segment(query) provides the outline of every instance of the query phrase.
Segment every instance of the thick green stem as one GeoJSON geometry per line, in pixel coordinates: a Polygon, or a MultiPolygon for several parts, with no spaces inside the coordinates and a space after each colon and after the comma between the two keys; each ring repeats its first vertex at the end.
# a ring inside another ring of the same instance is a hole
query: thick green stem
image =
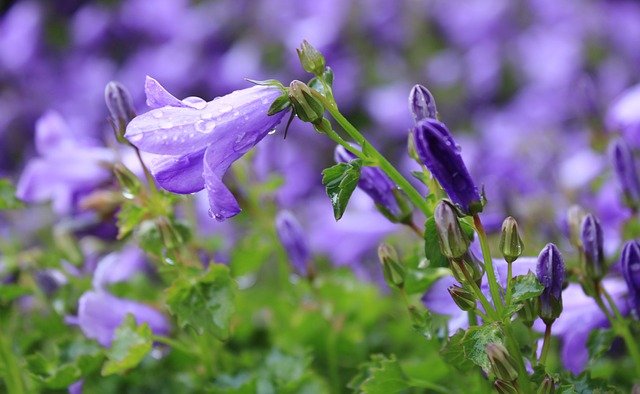
{"type": "Polygon", "coordinates": [[[488,282],[493,303],[497,312],[501,316],[503,307],[499,289],[499,285],[496,278],[487,237],[479,215],[477,214],[473,215],[475,229],[477,231],[485,265],[485,269],[487,273],[488,282]]]}
{"type": "Polygon", "coordinates": [[[0,359],[4,365],[5,384],[9,393],[21,394],[26,392],[20,369],[18,362],[5,338],[4,333],[0,333],[0,359]]]}
{"type": "Polygon", "coordinates": [[[546,324],[545,332],[543,341],[543,345],[540,358],[538,363],[545,365],[550,345],[551,339],[551,330],[553,322],[548,324],[546,324]]]}
{"type": "MultiPolygon", "coordinates": [[[[495,310],[491,305],[487,299],[473,279],[471,275],[464,264],[465,263],[461,263],[460,268],[467,282],[471,287],[477,299],[478,299],[485,310],[486,315],[490,317],[494,321],[499,320],[495,310]]],[[[455,261],[453,264],[457,264],[455,261]]]]}
{"type": "Polygon", "coordinates": [[[425,199],[409,182],[386,158],[369,143],[366,139],[340,112],[335,104],[330,101],[320,93],[313,91],[316,98],[321,101],[323,105],[326,109],[344,130],[356,143],[360,145],[365,156],[370,159],[392,179],[405,193],[415,206],[423,212],[428,217],[432,215],[425,199]]]}

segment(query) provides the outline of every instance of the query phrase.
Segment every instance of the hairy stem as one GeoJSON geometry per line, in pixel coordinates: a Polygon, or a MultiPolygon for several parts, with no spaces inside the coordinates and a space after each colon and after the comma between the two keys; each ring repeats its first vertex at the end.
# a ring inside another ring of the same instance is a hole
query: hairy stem
{"type": "Polygon", "coordinates": [[[488,282],[493,303],[498,314],[502,316],[502,302],[499,289],[499,285],[496,278],[490,251],[487,237],[479,215],[475,214],[473,217],[474,221],[474,225],[478,235],[487,274],[488,282]]]}

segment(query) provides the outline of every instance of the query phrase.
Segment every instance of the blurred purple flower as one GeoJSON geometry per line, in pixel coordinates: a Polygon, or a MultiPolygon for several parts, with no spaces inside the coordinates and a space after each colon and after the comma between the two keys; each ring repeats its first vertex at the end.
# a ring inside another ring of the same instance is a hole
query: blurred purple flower
{"type": "MultiPolygon", "coordinates": [[[[357,186],[364,191],[373,201],[380,208],[387,211],[394,217],[399,218],[402,214],[401,209],[396,198],[397,187],[393,182],[382,170],[377,167],[372,167],[366,166],[361,168],[361,175],[357,186]]],[[[337,146],[334,153],[334,158],[337,163],[346,163],[356,159],[356,156],[341,146],[337,146]]]]}
{"type": "Polygon", "coordinates": [[[614,101],[606,115],[605,120],[608,129],[615,131],[620,131],[631,144],[635,146],[640,146],[640,84],[632,87],[624,92],[614,101]]]}
{"type": "Polygon", "coordinates": [[[301,276],[305,276],[309,274],[310,254],[309,247],[306,236],[302,227],[293,214],[289,211],[283,210],[276,217],[276,228],[278,236],[289,258],[291,264],[295,272],[301,276]]]}
{"type": "Polygon", "coordinates": [[[640,317],[640,245],[636,240],[631,240],[624,245],[621,256],[621,269],[629,291],[629,304],[637,317],[640,317]]]}
{"type": "Polygon", "coordinates": [[[615,173],[625,198],[626,203],[633,207],[637,208],[640,203],[640,179],[638,176],[635,158],[631,149],[627,144],[624,139],[620,138],[613,142],[610,149],[615,173]]]}
{"type": "Polygon", "coordinates": [[[108,164],[113,161],[113,153],[106,148],[98,147],[74,134],[60,115],[51,111],[42,116],[36,124],[35,147],[40,156],[31,160],[27,165],[22,174],[18,183],[16,194],[20,199],[30,203],[35,203],[52,200],[54,211],[61,215],[75,213],[78,209],[77,204],[81,198],[102,184],[110,180],[111,174],[108,168],[108,164]]]}
{"type": "Polygon", "coordinates": [[[447,193],[453,202],[457,205],[467,214],[472,214],[482,211],[482,204],[480,195],[461,157],[460,150],[446,126],[435,119],[425,118],[416,124],[412,130],[416,151],[421,161],[425,165],[447,193]]]}
{"type": "Polygon", "coordinates": [[[147,266],[143,251],[137,247],[129,246],[121,251],[111,253],[103,257],[98,263],[93,275],[92,285],[96,289],[101,289],[111,284],[128,280],[137,273],[142,272],[147,266]]]}
{"type": "Polygon", "coordinates": [[[109,347],[114,338],[115,330],[123,321],[127,314],[132,314],[138,324],[147,323],[155,335],[167,334],[171,327],[164,315],[149,306],[133,301],[115,297],[104,291],[98,290],[85,292],[79,300],[78,315],[76,319],[67,319],[73,323],[77,323],[85,335],[89,338],[97,340],[102,346],[109,347]]]}
{"type": "Polygon", "coordinates": [[[220,221],[238,214],[241,210],[235,198],[221,180],[231,164],[242,156],[269,133],[283,119],[284,111],[269,117],[266,113],[273,101],[283,93],[275,87],[256,86],[237,91],[207,103],[202,98],[192,97],[180,100],[170,94],[154,79],[147,77],[145,85],[147,104],[152,110],[135,118],[129,123],[125,137],[142,151],[159,155],[149,162],[150,169],[160,186],[174,193],[187,194],[206,189],[209,197],[210,215],[220,221]]]}

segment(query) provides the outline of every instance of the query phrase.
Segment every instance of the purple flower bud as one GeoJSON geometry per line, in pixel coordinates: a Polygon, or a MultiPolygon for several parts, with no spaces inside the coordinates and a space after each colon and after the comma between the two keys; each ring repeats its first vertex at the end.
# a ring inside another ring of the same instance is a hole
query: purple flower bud
{"type": "Polygon", "coordinates": [[[306,276],[311,273],[310,266],[311,260],[309,248],[303,228],[291,212],[284,210],[276,216],[276,229],[280,240],[287,254],[294,271],[301,276],[306,276]]]}
{"type": "Polygon", "coordinates": [[[605,276],[605,272],[603,246],[603,234],[602,227],[598,219],[592,214],[587,214],[582,223],[581,236],[581,240],[583,247],[585,258],[585,269],[589,278],[596,280],[598,280],[605,276]]]}
{"type": "Polygon", "coordinates": [[[548,324],[553,322],[560,314],[562,310],[562,292],[565,275],[564,261],[556,245],[549,243],[543,248],[538,257],[536,272],[538,280],[545,287],[540,297],[540,317],[548,324]]]}
{"type": "Polygon", "coordinates": [[[455,142],[446,126],[435,119],[426,118],[414,125],[413,134],[415,147],[421,162],[425,165],[447,193],[453,202],[468,216],[482,211],[483,206],[481,197],[460,155],[460,148],[455,142]]]}
{"type": "Polygon", "coordinates": [[[629,290],[629,298],[632,308],[637,315],[640,316],[640,245],[637,241],[631,240],[624,245],[621,255],[621,269],[626,283],[629,290]]]}
{"type": "Polygon", "coordinates": [[[114,81],[110,81],[105,88],[105,101],[110,114],[110,121],[116,136],[119,141],[124,141],[124,134],[126,130],[126,126],[136,115],[129,92],[127,90],[123,85],[114,81]]]}
{"type": "Polygon", "coordinates": [[[434,97],[427,88],[417,83],[411,90],[409,97],[409,109],[414,118],[415,122],[428,118],[437,119],[437,111],[434,97]]]}
{"type": "MultiPolygon", "coordinates": [[[[386,210],[390,215],[400,220],[403,213],[397,199],[397,188],[395,184],[382,170],[376,167],[370,167],[366,166],[361,168],[361,175],[357,186],[364,191],[374,202],[379,207],[384,211],[386,210]]],[[[335,150],[334,156],[336,163],[347,163],[357,158],[354,154],[348,151],[343,146],[337,146],[335,150]]]]}
{"type": "Polygon", "coordinates": [[[612,145],[611,152],[615,172],[627,203],[631,207],[637,208],[638,204],[640,203],[640,181],[638,177],[634,156],[630,148],[623,139],[617,139],[612,145]]]}

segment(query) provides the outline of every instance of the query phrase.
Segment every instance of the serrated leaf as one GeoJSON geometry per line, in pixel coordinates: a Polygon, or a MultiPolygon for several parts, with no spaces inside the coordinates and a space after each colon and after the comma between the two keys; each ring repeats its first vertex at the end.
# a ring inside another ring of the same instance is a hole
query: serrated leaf
{"type": "Polygon", "coordinates": [[[544,288],[537,278],[535,274],[530,271],[525,275],[516,276],[512,282],[513,289],[512,290],[512,301],[515,303],[519,303],[539,296],[543,292],[544,288]]]}
{"type": "Polygon", "coordinates": [[[606,380],[600,379],[595,379],[591,377],[589,372],[584,372],[577,376],[570,375],[566,376],[563,380],[558,392],[561,394],[601,394],[618,393],[623,392],[609,385],[606,380]]]}
{"type": "Polygon", "coordinates": [[[449,364],[463,371],[471,369],[473,367],[473,363],[466,357],[464,349],[462,345],[466,332],[460,328],[454,335],[449,338],[444,346],[440,351],[441,357],[449,364]]]}
{"type": "Polygon", "coordinates": [[[441,352],[442,357],[449,363],[462,370],[470,369],[472,363],[480,367],[487,373],[490,369],[490,364],[486,352],[486,345],[490,343],[503,343],[503,333],[498,323],[494,323],[481,326],[474,326],[465,331],[459,329],[455,335],[451,337],[441,352]]]}
{"type": "Polygon", "coordinates": [[[439,241],[434,218],[430,217],[425,223],[424,240],[424,250],[426,258],[429,260],[429,266],[432,268],[437,268],[448,267],[448,260],[442,253],[440,248],[439,241]]]}
{"type": "Polygon", "coordinates": [[[235,298],[236,284],[231,277],[228,267],[220,264],[211,264],[207,272],[203,273],[196,272],[177,279],[167,291],[167,303],[172,314],[176,316],[181,327],[188,325],[192,327],[201,334],[207,332],[211,333],[220,339],[226,339],[229,334],[229,327],[231,318],[235,310],[235,298]]]}
{"type": "Polygon", "coordinates": [[[410,387],[408,379],[394,355],[388,357],[384,355],[379,354],[371,356],[371,361],[361,365],[359,368],[359,373],[349,383],[347,387],[359,393],[374,394],[398,393],[403,392],[410,387]]]}
{"type": "Polygon", "coordinates": [[[611,329],[596,329],[590,333],[587,342],[587,346],[589,354],[589,359],[592,361],[601,357],[609,350],[616,336],[615,332],[611,329]]]}
{"type": "Polygon", "coordinates": [[[142,221],[146,213],[146,209],[136,204],[130,200],[126,200],[117,214],[118,239],[123,239],[131,233],[142,221]]]}
{"type": "Polygon", "coordinates": [[[331,200],[335,219],[339,220],[343,215],[350,198],[358,183],[360,176],[362,160],[357,159],[347,163],[339,163],[322,171],[322,183],[326,189],[327,194],[331,200]]]}
{"type": "Polygon", "coordinates": [[[7,179],[0,179],[0,210],[9,210],[22,208],[25,205],[16,197],[15,193],[16,191],[14,185],[7,179]]]}
{"type": "Polygon", "coordinates": [[[40,353],[27,357],[27,363],[31,376],[40,383],[46,387],[52,389],[61,389],[67,387],[81,377],[81,370],[74,364],[66,363],[61,365],[57,365],[49,360],[40,353]]]}
{"type": "Polygon", "coordinates": [[[121,325],[115,330],[115,338],[110,348],[106,354],[108,359],[104,365],[101,372],[103,376],[120,373],[122,373],[138,365],[152,348],[152,332],[147,323],[137,326],[133,315],[128,314],[121,325]]]}

